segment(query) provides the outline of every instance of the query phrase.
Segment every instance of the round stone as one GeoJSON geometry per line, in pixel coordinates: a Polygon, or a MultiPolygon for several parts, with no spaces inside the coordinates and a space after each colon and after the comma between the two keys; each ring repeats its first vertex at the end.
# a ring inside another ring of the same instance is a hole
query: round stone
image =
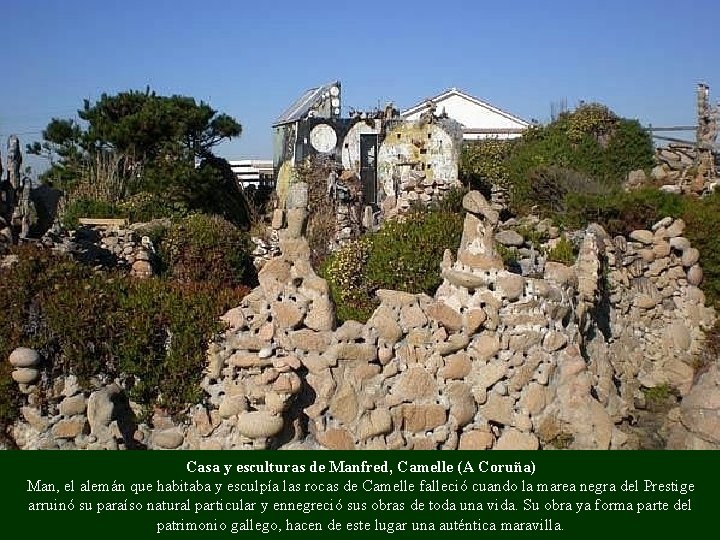
{"type": "Polygon", "coordinates": [[[12,372],[12,379],[21,384],[31,384],[37,381],[39,377],[40,373],[37,369],[31,368],[19,368],[12,372]]]}
{"type": "Polygon", "coordinates": [[[23,368],[28,367],[33,367],[40,363],[40,358],[39,353],[35,350],[30,348],[20,347],[12,351],[9,357],[9,362],[15,367],[23,368]]]}
{"type": "Polygon", "coordinates": [[[250,438],[266,438],[274,436],[282,430],[284,424],[282,416],[271,414],[265,411],[254,411],[239,415],[236,426],[239,432],[244,436],[250,438]]]}
{"type": "Polygon", "coordinates": [[[699,286],[703,280],[703,271],[700,265],[695,264],[688,270],[687,275],[687,279],[688,283],[695,286],[699,286]]]}

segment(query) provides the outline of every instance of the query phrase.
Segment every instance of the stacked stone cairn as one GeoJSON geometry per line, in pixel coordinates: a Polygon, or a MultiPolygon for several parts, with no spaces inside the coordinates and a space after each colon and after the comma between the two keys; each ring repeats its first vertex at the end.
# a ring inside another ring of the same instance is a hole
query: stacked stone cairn
{"type": "Polygon", "coordinates": [[[253,258],[253,263],[256,269],[260,270],[266,262],[280,255],[278,230],[282,228],[282,211],[277,211],[272,214],[274,218],[271,226],[266,227],[266,233],[265,237],[255,236],[251,237],[251,240],[255,246],[252,252],[253,258]]]}
{"type": "Polygon", "coordinates": [[[318,358],[330,345],[335,318],[327,283],[315,274],[309,262],[310,252],[308,242],[304,235],[307,218],[308,186],[304,183],[291,184],[284,207],[276,212],[276,219],[285,226],[278,233],[281,255],[266,262],[258,274],[259,286],[243,299],[242,305],[223,316],[230,326],[223,340],[210,346],[208,374],[202,384],[210,396],[210,405],[217,408],[211,416],[218,425],[210,447],[231,448],[272,448],[302,437],[300,413],[295,404],[304,388],[298,372],[318,358]]]}

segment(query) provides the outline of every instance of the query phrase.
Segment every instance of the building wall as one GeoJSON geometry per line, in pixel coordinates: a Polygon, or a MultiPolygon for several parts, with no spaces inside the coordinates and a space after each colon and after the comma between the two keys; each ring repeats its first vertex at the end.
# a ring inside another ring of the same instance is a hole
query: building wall
{"type": "MultiPolygon", "coordinates": [[[[434,102],[436,106],[436,115],[444,112],[451,118],[462,124],[464,128],[477,129],[524,129],[528,127],[526,123],[517,121],[510,117],[472,102],[458,95],[451,95],[434,102]]],[[[509,138],[518,137],[518,134],[496,134],[492,135],[478,134],[465,134],[464,140],[474,140],[488,137],[509,138]]],[[[424,110],[419,110],[403,117],[409,120],[419,120],[424,110]]]]}
{"type": "Polygon", "coordinates": [[[360,168],[360,136],[363,134],[378,134],[380,130],[374,119],[367,121],[359,121],[350,129],[344,139],[341,151],[342,163],[344,169],[359,174],[360,168]]]}
{"type": "Polygon", "coordinates": [[[397,196],[396,188],[413,183],[413,178],[421,176],[429,182],[434,180],[450,183],[456,182],[458,175],[458,159],[459,149],[452,133],[440,124],[403,120],[388,129],[378,151],[378,184],[387,196],[397,196]]]}

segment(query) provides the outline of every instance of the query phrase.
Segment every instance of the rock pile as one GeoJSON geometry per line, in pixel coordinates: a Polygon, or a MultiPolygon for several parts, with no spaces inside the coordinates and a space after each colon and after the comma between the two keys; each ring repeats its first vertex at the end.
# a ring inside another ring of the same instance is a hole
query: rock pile
{"type": "Polygon", "coordinates": [[[694,370],[692,364],[703,348],[705,332],[713,326],[715,318],[714,311],[704,306],[705,296],[698,287],[703,280],[703,271],[698,263],[699,253],[682,234],[685,226],[683,220],[666,218],[653,225],[652,230],[635,230],[627,240],[623,236],[605,240],[609,271],[607,278],[610,305],[609,328],[613,342],[610,347],[613,365],[621,377],[620,391],[626,401],[632,403],[641,397],[638,393],[638,386],[650,388],[666,384],[677,390],[682,397],[688,393],[693,383],[694,370]]]}
{"type": "Polygon", "coordinates": [[[282,214],[275,213],[279,218],[274,217],[272,225],[266,228],[266,237],[252,236],[251,241],[255,246],[252,252],[254,266],[258,271],[262,268],[266,262],[280,255],[279,239],[278,234],[278,229],[282,228],[282,214]]]}
{"type": "Polygon", "coordinates": [[[542,275],[524,276],[505,270],[496,238],[519,248],[524,238],[496,232],[498,213],[477,191],[468,193],[462,203],[467,212],[460,247],[455,257],[447,250],[440,269],[444,280],[434,297],[387,290],[376,291],[380,304],[366,324],[348,320],[337,329],[327,283],[313,272],[304,231],[307,217],[307,184],[291,184],[284,207],[276,211],[280,255],[267,261],[259,272],[259,286],[223,317],[229,329],[209,346],[207,372],[202,383],[208,399],[190,410],[189,421],[179,426],[158,411],[149,426],[135,426],[122,381],[97,382],[91,392],[80,392],[72,376],[45,383],[45,406],[31,388],[42,375],[35,351],[15,352],[10,360],[29,391],[22,421],[12,431],[20,447],[250,449],[254,448],[407,449],[441,449],[634,448],[639,442],[628,427],[643,402],[643,389],[666,385],[684,399],[671,413],[665,428],[671,448],[717,448],[719,383],[716,361],[693,387],[693,361],[703,346],[705,330],[714,324],[714,312],[704,306],[697,252],[683,235],[684,222],[665,218],[649,230],[634,231],[629,238],[609,238],[603,229],[593,224],[579,235],[579,254],[573,266],[546,261],[542,275]]]}
{"type": "Polygon", "coordinates": [[[554,226],[550,219],[541,219],[536,216],[529,216],[518,220],[514,218],[499,224],[500,228],[495,236],[495,240],[504,251],[506,255],[506,262],[513,271],[524,276],[540,276],[544,273],[544,269],[547,258],[547,253],[554,249],[560,241],[561,237],[558,227],[554,226]]]}
{"type": "Polygon", "coordinates": [[[713,174],[714,167],[709,168],[703,164],[703,156],[694,145],[682,143],[671,143],[665,147],[660,147],[656,150],[655,157],[656,166],[652,169],[649,180],[642,170],[630,172],[626,184],[629,189],[635,189],[647,185],[648,180],[660,185],[660,189],[667,192],[679,194],[691,193],[701,194],[710,192],[720,184],[720,179],[713,174]]]}
{"type": "Polygon", "coordinates": [[[285,227],[278,233],[281,255],[267,262],[258,273],[259,286],[244,299],[241,306],[228,312],[224,318],[230,327],[221,342],[210,346],[208,374],[202,384],[210,396],[209,403],[216,410],[211,413],[218,423],[213,432],[211,447],[228,448],[259,448],[276,447],[302,435],[298,409],[295,404],[304,387],[298,372],[328,347],[334,323],[334,312],[326,282],[314,274],[309,262],[310,252],[307,240],[303,235],[307,216],[307,183],[291,184],[283,209],[276,211],[276,217],[285,227]]]}
{"type": "Polygon", "coordinates": [[[390,218],[408,211],[414,205],[419,204],[425,206],[436,203],[444,198],[448,191],[454,187],[460,187],[461,184],[458,179],[447,179],[429,174],[425,171],[412,170],[402,178],[396,178],[397,188],[394,195],[386,198],[381,205],[384,219],[390,218]]]}
{"type": "Polygon", "coordinates": [[[129,269],[132,275],[139,277],[147,277],[154,274],[153,266],[157,258],[155,247],[148,236],[138,234],[132,227],[128,228],[115,225],[96,225],[92,226],[82,226],[66,235],[51,229],[41,240],[42,246],[64,253],[69,253],[74,257],[90,264],[103,266],[109,268],[120,268],[129,269]]]}
{"type": "Polygon", "coordinates": [[[569,299],[573,297],[577,279],[572,268],[557,269],[549,280],[527,279],[505,270],[492,238],[498,215],[477,191],[466,195],[464,205],[468,212],[456,261],[447,252],[441,270],[445,279],[434,298],[395,291],[377,291],[381,303],[366,325],[348,321],[337,330],[319,361],[308,365],[307,381],[317,400],[306,410],[311,434],[323,446],[336,449],[361,448],[469,449],[502,448],[534,449],[561,439],[578,448],[610,448],[614,431],[610,417],[591,395],[590,378],[576,344],[578,329],[572,322],[569,299]]]}
{"type": "MultiPolygon", "coordinates": [[[[26,404],[20,410],[23,422],[16,422],[12,430],[13,438],[19,447],[25,449],[121,449],[146,447],[141,443],[149,429],[138,430],[129,401],[117,382],[91,381],[92,391],[83,391],[74,375],[56,377],[53,381],[36,381],[37,386],[21,385],[21,389],[27,394],[26,404]],[[42,384],[42,400],[37,390],[42,384]]],[[[19,361],[28,362],[34,359],[38,378],[38,353],[31,349],[16,349],[10,356],[11,363],[19,361]]]]}
{"type": "Polygon", "coordinates": [[[667,433],[668,449],[692,449],[717,450],[720,446],[720,368],[717,364],[710,366],[708,371],[702,374],[697,383],[683,400],[680,406],[670,411],[665,429],[667,433]]]}
{"type": "Polygon", "coordinates": [[[21,393],[30,393],[34,385],[40,378],[41,373],[40,371],[41,359],[38,353],[34,349],[26,348],[16,348],[10,355],[8,360],[14,369],[11,376],[20,386],[21,393]]]}

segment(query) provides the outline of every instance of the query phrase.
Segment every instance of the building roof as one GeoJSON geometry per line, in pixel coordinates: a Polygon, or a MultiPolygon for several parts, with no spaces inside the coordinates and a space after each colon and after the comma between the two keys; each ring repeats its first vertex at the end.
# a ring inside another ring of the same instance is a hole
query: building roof
{"type": "Polygon", "coordinates": [[[332,87],[339,87],[339,81],[332,81],[316,88],[312,88],[306,91],[287,109],[274,121],[273,126],[276,126],[295,122],[304,118],[312,108],[326,92],[329,92],[332,87]]]}
{"type": "Polygon", "coordinates": [[[532,125],[529,122],[475,97],[453,87],[435,96],[426,99],[414,106],[402,112],[401,116],[405,117],[420,111],[426,108],[428,102],[438,103],[452,96],[458,96],[478,106],[485,108],[506,118],[513,121],[528,126],[532,125]]]}

